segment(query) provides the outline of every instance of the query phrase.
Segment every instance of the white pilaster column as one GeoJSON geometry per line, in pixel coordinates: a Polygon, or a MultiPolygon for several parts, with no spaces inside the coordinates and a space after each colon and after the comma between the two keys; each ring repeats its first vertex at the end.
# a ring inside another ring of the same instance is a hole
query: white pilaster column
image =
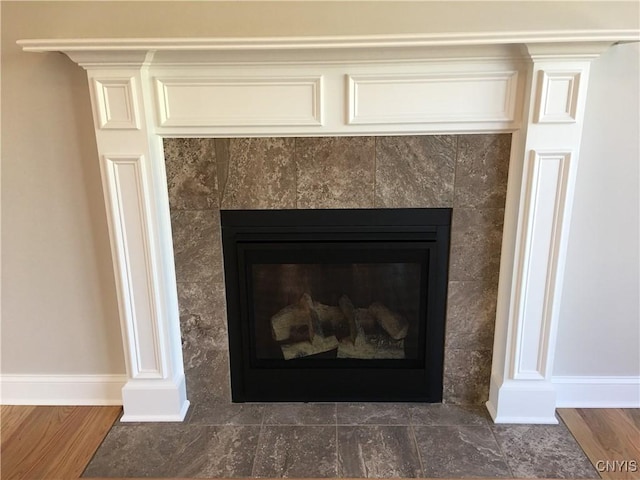
{"type": "Polygon", "coordinates": [[[165,169],[161,139],[154,132],[149,84],[144,55],[131,54],[131,62],[122,65],[94,66],[78,62],[87,69],[95,124],[95,129],[112,252],[128,380],[123,390],[124,421],[182,421],[189,406],[186,394],[180,335],[176,285],[165,169]]]}
{"type": "Polygon", "coordinates": [[[555,416],[556,396],[551,380],[567,244],[578,161],[590,64],[609,44],[553,45],[540,44],[527,46],[532,62],[526,92],[523,128],[513,136],[511,165],[508,194],[519,197],[518,201],[509,202],[506,213],[490,393],[487,407],[496,423],[558,423],[555,416]]]}

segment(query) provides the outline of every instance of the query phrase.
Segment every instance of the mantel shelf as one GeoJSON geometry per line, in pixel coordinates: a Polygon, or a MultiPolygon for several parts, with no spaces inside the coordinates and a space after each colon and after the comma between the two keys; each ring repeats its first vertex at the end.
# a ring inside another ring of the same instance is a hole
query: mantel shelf
{"type": "Polygon", "coordinates": [[[152,38],[120,38],[26,39],[17,42],[26,52],[62,52],[78,64],[86,68],[112,67],[120,65],[209,65],[289,63],[303,64],[324,63],[367,63],[414,60],[425,61],[456,60],[529,59],[534,51],[544,56],[594,58],[615,42],[640,41],[640,30],[631,29],[609,30],[523,31],[488,33],[447,33],[411,35],[377,35],[282,37],[152,38]]]}
{"type": "Polygon", "coordinates": [[[119,51],[232,50],[281,50],[304,49],[385,48],[443,46],[503,45],[540,43],[570,43],[640,41],[640,29],[624,29],[622,30],[588,30],[505,32],[493,33],[450,33],[407,35],[364,35],[342,36],[288,37],[165,38],[116,38],[74,39],[28,39],[17,42],[26,51],[38,52],[57,51],[119,51]]]}

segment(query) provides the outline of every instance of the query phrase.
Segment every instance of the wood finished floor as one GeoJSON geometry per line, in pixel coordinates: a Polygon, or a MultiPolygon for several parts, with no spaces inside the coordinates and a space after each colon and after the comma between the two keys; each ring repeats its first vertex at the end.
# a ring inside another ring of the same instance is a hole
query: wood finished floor
{"type": "Polygon", "coordinates": [[[0,444],[0,477],[4,480],[33,479],[78,479],[120,413],[121,407],[60,406],[48,407],[17,406],[2,406],[0,412],[1,417],[0,444]]]}
{"type": "Polygon", "coordinates": [[[593,465],[604,479],[640,479],[640,409],[559,409],[558,413],[580,445],[593,465]]]}
{"type": "MultiPolygon", "coordinates": [[[[119,415],[121,407],[56,407],[2,406],[0,410],[0,478],[6,480],[29,479],[64,480],[80,478],[81,474],[112,425],[119,415]]],[[[558,413],[603,478],[620,479],[640,479],[640,409],[560,409],[558,413]]]]}

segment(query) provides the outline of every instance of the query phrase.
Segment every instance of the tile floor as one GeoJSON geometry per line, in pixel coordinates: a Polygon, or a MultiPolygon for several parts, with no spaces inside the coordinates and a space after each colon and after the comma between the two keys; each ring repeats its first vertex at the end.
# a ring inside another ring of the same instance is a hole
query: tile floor
{"type": "Polygon", "coordinates": [[[83,477],[145,477],[300,477],[305,478],[358,477],[506,477],[599,478],[589,461],[564,425],[493,425],[484,408],[436,404],[235,404],[193,408],[184,423],[144,424],[115,424],[85,471],[83,477]]]}

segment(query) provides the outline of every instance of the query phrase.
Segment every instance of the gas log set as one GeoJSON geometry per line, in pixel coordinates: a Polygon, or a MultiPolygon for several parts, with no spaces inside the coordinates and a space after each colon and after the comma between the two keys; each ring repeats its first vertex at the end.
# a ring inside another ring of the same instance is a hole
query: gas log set
{"type": "Polygon", "coordinates": [[[304,293],[298,302],[286,306],[272,316],[270,320],[273,339],[278,342],[285,360],[306,357],[333,352],[336,358],[367,359],[405,359],[404,340],[408,333],[409,323],[403,315],[388,308],[380,302],[373,302],[366,308],[354,306],[347,294],[340,297],[337,305],[327,305],[314,300],[309,293],[304,293]]]}

